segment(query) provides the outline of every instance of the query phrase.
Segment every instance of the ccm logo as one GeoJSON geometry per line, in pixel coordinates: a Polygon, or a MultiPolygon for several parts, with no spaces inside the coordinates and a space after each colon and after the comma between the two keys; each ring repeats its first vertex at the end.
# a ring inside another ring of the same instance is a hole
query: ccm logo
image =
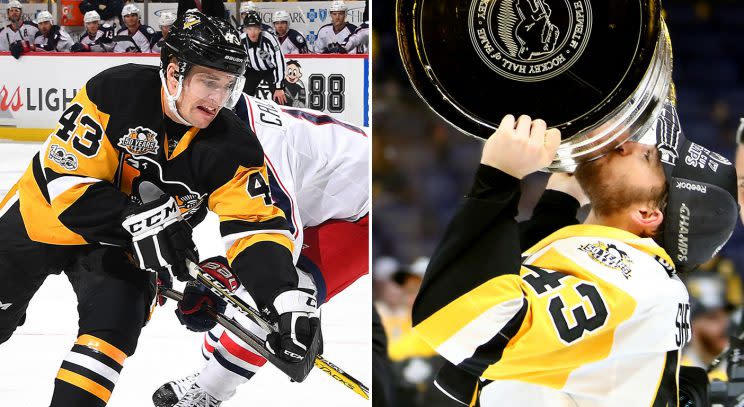
{"type": "Polygon", "coordinates": [[[150,228],[163,222],[163,221],[172,217],[180,211],[174,200],[168,207],[161,207],[159,211],[147,214],[144,218],[134,222],[128,225],[129,232],[132,234],[136,234],[144,229],[150,228]]]}

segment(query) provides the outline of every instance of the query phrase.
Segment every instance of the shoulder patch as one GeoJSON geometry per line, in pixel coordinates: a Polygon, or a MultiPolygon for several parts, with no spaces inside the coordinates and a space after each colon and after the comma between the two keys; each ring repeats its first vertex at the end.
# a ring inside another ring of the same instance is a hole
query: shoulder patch
{"type": "Polygon", "coordinates": [[[146,29],[149,34],[154,34],[155,32],[153,28],[149,26],[148,25],[146,29]]]}
{"type": "Polygon", "coordinates": [[[299,33],[296,37],[296,41],[299,43],[303,43],[305,42],[305,38],[300,34],[299,33]]]}

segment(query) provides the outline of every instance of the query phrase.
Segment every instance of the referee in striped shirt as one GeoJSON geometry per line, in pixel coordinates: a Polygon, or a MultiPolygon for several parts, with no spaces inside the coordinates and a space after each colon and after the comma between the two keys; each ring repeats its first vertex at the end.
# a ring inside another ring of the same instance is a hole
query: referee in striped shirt
{"type": "Polygon", "coordinates": [[[244,20],[244,33],[241,37],[243,45],[248,53],[248,65],[245,76],[244,92],[255,97],[259,83],[264,80],[268,83],[273,95],[273,100],[282,105],[286,104],[286,97],[282,85],[284,77],[285,63],[279,42],[271,33],[262,30],[262,22],[258,13],[254,11],[249,11],[244,20]]]}

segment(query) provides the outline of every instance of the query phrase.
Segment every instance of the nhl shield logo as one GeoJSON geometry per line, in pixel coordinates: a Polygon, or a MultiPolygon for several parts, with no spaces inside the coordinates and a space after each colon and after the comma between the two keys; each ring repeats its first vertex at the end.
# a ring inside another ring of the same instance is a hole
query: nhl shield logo
{"type": "Polygon", "coordinates": [[[153,130],[140,126],[136,128],[130,128],[127,134],[123,136],[119,139],[118,146],[123,148],[133,156],[147,154],[157,154],[159,147],[156,137],[158,136],[153,130]]]}
{"type": "Polygon", "coordinates": [[[324,22],[328,16],[328,9],[319,9],[319,17],[322,22],[324,22]]]}
{"type": "Polygon", "coordinates": [[[590,37],[592,21],[592,12],[590,2],[583,0],[574,1],[562,0],[473,0],[469,12],[468,24],[472,44],[482,60],[489,68],[508,79],[524,82],[533,82],[545,80],[558,75],[570,68],[583,52],[590,37]]]}

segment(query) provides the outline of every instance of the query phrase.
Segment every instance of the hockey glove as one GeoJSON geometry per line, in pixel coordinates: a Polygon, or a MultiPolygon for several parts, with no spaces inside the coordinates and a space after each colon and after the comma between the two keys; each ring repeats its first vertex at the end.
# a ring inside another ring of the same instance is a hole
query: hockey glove
{"type": "MultiPolygon", "coordinates": [[[[226,308],[226,303],[218,296],[214,294],[206,287],[201,283],[196,281],[187,283],[184,292],[183,298],[178,304],[176,315],[181,324],[185,326],[190,330],[196,332],[204,332],[210,330],[216,325],[216,321],[206,313],[206,307],[209,306],[223,314],[226,308]]],[[[200,269],[222,283],[222,284],[228,291],[233,292],[238,288],[239,284],[237,279],[233,274],[227,264],[227,259],[223,257],[214,257],[204,261],[199,264],[200,269]]]]}
{"type": "Polygon", "coordinates": [[[19,59],[24,50],[24,48],[21,42],[22,41],[17,41],[9,45],[9,50],[11,54],[15,59],[19,59]]]}
{"type": "Polygon", "coordinates": [[[161,268],[156,274],[156,298],[158,305],[162,306],[166,303],[167,299],[162,293],[161,287],[169,288],[169,289],[173,287],[173,283],[172,278],[169,272],[166,268],[161,268]]]}
{"type": "Polygon", "coordinates": [[[179,208],[174,199],[167,195],[163,195],[158,199],[142,205],[130,207],[125,213],[122,225],[132,236],[132,253],[135,259],[135,263],[142,269],[156,272],[161,268],[167,268],[177,278],[181,281],[190,280],[186,263],[187,259],[196,262],[198,258],[196,247],[192,239],[192,231],[190,225],[182,219],[179,208]]]}
{"type": "Polygon", "coordinates": [[[83,44],[79,42],[72,45],[70,51],[73,52],[90,52],[91,50],[89,45],[83,44]]]}
{"type": "Polygon", "coordinates": [[[305,356],[316,331],[320,329],[320,321],[317,315],[317,301],[313,294],[301,289],[286,291],[277,296],[270,307],[270,312],[278,323],[278,332],[272,333],[267,336],[267,349],[281,358],[290,362],[300,362],[305,356]]]}

